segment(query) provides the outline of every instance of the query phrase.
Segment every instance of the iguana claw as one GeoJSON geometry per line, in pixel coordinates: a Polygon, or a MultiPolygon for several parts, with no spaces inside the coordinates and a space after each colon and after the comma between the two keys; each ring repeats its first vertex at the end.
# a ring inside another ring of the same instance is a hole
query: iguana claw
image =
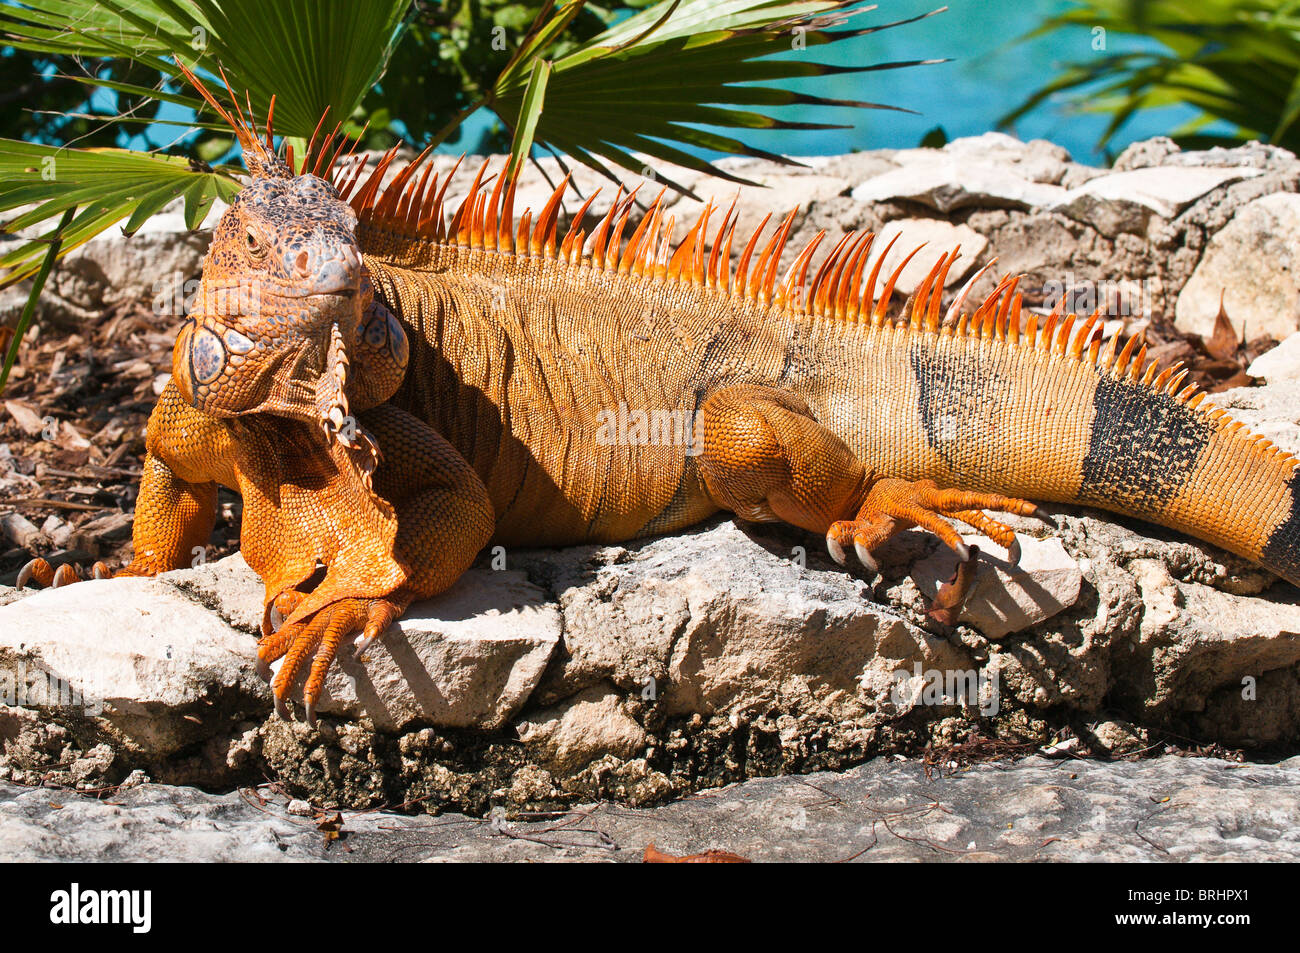
{"type": "MultiPolygon", "coordinates": [[[[35,581],[43,588],[56,588],[83,580],[83,576],[79,567],[71,563],[64,563],[55,570],[45,558],[37,557],[28,562],[20,569],[16,582],[16,588],[23,588],[31,581],[35,581]]],[[[112,573],[103,561],[96,561],[91,568],[91,576],[95,579],[111,578],[112,573]]]]}
{"type": "Polygon", "coordinates": [[[936,599],[929,614],[937,621],[955,616],[968,592],[974,571],[973,562],[979,548],[967,544],[946,520],[954,518],[970,525],[1006,549],[1008,563],[1017,565],[1021,557],[1021,547],[1013,529],[985,514],[985,509],[1027,516],[1041,516],[1035,505],[1027,501],[996,494],[940,489],[929,479],[915,482],[893,479],[881,479],[873,486],[855,519],[836,521],[826,533],[827,549],[838,564],[845,565],[847,548],[850,541],[859,559],[871,572],[879,572],[879,565],[872,552],[897,532],[918,525],[932,532],[955,553],[959,561],[957,574],[936,599]]]}
{"type": "Polygon", "coordinates": [[[291,619],[276,632],[263,636],[258,645],[259,671],[269,671],[271,663],[283,658],[283,662],[272,680],[276,712],[281,718],[290,719],[287,698],[310,655],[311,660],[303,690],[305,722],[314,727],[316,723],[316,706],[324,687],[326,676],[343,639],[360,631],[363,642],[367,647],[380,637],[405,608],[399,601],[352,597],[338,600],[301,619],[291,619]]]}
{"type": "MultiPolygon", "coordinates": [[[[941,585],[926,615],[928,619],[942,625],[951,626],[957,623],[961,608],[971,590],[975,577],[975,560],[967,558],[958,563],[952,579],[941,585]]],[[[978,547],[972,547],[974,554],[978,553],[978,547]]]]}

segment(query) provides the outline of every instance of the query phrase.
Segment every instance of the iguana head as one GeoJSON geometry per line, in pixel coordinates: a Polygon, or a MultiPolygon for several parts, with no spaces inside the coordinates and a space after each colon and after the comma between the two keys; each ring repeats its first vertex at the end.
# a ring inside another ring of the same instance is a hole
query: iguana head
{"type": "Polygon", "coordinates": [[[218,416],[264,412],[310,416],[316,412],[316,381],[329,371],[330,346],[335,337],[354,338],[371,293],[354,235],[356,216],[328,182],[311,175],[282,177],[255,177],[226,210],[213,234],[196,303],[178,338],[173,355],[173,375],[182,394],[195,407],[218,416]]]}
{"type": "Polygon", "coordinates": [[[206,258],[198,297],[173,349],[173,379],[182,396],[196,408],[221,417],[269,412],[318,423],[333,436],[349,416],[347,396],[349,356],[363,336],[375,332],[365,321],[373,296],[355,235],[357,215],[329,181],[304,171],[299,174],[271,148],[270,117],[264,145],[236,107],[234,116],[222,108],[191,73],[190,80],[237,133],[251,180],[221,216],[206,258]]]}

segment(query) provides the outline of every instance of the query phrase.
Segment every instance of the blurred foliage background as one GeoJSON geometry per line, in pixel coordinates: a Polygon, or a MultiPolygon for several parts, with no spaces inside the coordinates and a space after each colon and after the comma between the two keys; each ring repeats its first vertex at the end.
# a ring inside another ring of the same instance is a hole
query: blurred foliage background
{"type": "Polygon", "coordinates": [[[1085,0],[1049,17],[1030,37],[1063,36],[1086,30],[1091,40],[1089,53],[1057,67],[1058,73],[1001,120],[1010,126],[1049,99],[1067,100],[1076,110],[1109,117],[1097,143],[1103,149],[1113,144],[1127,123],[1143,112],[1177,105],[1191,109],[1189,119],[1165,130],[1185,147],[1200,148],[1257,139],[1300,151],[1300,0],[1085,0]],[[1137,37],[1147,41],[1143,49],[1113,49],[1112,41],[1137,37]]]}

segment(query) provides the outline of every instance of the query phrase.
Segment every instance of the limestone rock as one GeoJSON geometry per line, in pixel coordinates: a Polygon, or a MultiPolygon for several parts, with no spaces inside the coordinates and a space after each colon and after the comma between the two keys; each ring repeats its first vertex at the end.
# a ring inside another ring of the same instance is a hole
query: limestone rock
{"type": "Polygon", "coordinates": [[[561,770],[575,770],[608,753],[621,758],[631,758],[644,748],[647,738],[645,729],[627,714],[624,705],[628,695],[606,684],[594,686],[551,708],[532,714],[516,724],[520,740],[541,747],[554,767],[561,770]]]}
{"type": "Polygon", "coordinates": [[[805,547],[817,541],[804,539],[787,550],[771,550],[728,520],[709,527],[629,546],[571,550],[519,557],[528,568],[550,558],[551,581],[564,610],[564,649],[541,687],[539,700],[548,703],[606,678],[628,692],[651,692],[671,714],[745,713],[777,702],[838,719],[859,718],[889,700],[895,671],[921,664],[923,668],[970,668],[966,651],[915,626],[888,606],[872,600],[871,588],[805,547]]]}
{"type": "Polygon", "coordinates": [[[521,573],[472,568],[445,593],[415,605],[369,650],[364,664],[349,652],[341,651],[339,663],[331,668],[318,709],[322,713],[355,717],[364,713],[380,730],[395,730],[415,722],[451,727],[497,728],[520,709],[533,692],[561,636],[560,614],[521,573]]]}
{"type": "Polygon", "coordinates": [[[1211,333],[1218,310],[1221,290],[1226,311],[1238,334],[1253,337],[1266,334],[1281,340],[1300,330],[1300,288],[1296,277],[1300,270],[1300,194],[1278,193],[1258,198],[1240,209],[1225,227],[1212,236],[1198,265],[1177,298],[1176,325],[1180,330],[1205,335],[1211,333]]]}
{"type": "MultiPolygon", "coordinates": [[[[997,639],[1009,633],[1020,631],[1052,617],[1073,605],[1079,597],[1083,576],[1075,559],[1067,552],[1058,538],[1050,537],[1044,539],[1018,534],[1023,553],[1018,566],[1010,566],[1005,549],[987,538],[973,535],[962,536],[967,545],[979,546],[978,566],[972,588],[962,608],[959,621],[973,626],[989,639],[997,639]]],[[[942,584],[953,577],[958,559],[948,547],[941,547],[931,556],[915,564],[912,569],[912,578],[924,594],[932,599],[942,584]]]]}
{"type": "Polygon", "coordinates": [[[971,206],[1027,208],[1053,205],[1064,197],[1066,191],[1058,186],[1034,181],[1020,176],[1005,166],[989,161],[977,161],[949,152],[917,150],[915,156],[895,158],[910,159],[900,168],[869,179],[853,189],[852,198],[856,201],[866,203],[901,199],[921,203],[944,213],[971,206]]]}
{"type": "MultiPolygon", "coordinates": [[[[1146,608],[1139,630],[1140,645],[1152,668],[1145,706],[1150,710],[1177,708],[1195,698],[1205,698],[1226,687],[1240,688],[1247,677],[1257,680],[1266,673],[1293,668],[1300,662],[1300,604],[1265,601],[1247,596],[1236,595],[1175,579],[1167,566],[1157,559],[1139,559],[1128,564],[1138,581],[1146,608]]],[[[1274,695],[1260,700],[1263,706],[1292,703],[1285,696],[1274,695]]],[[[1238,736],[1224,739],[1239,743],[1266,743],[1272,739],[1238,736]]]]}
{"type": "Polygon", "coordinates": [[[192,788],[142,783],[104,800],[0,782],[0,861],[19,863],[62,861],[209,862],[243,861],[404,862],[638,862],[648,843],[677,856],[721,848],[756,861],[845,861],[866,849],[875,861],[1287,861],[1300,860],[1300,758],[1262,764],[1167,756],[1123,761],[1072,760],[1067,767],[1042,757],[973,765],[960,771],[940,770],[916,760],[881,759],[841,772],[752,779],[703,796],[646,809],[601,803],[572,805],[569,816],[478,817],[452,813],[434,817],[382,811],[345,814],[346,851],[290,812],[290,798],[262,789],[267,803],[255,804],[238,793],[212,794],[192,788]],[[879,821],[883,810],[891,819],[887,830],[879,821]],[[501,836],[503,824],[517,837],[501,836]]]}
{"type": "Polygon", "coordinates": [[[1300,454],[1300,378],[1284,376],[1270,380],[1268,386],[1236,388],[1213,395],[1214,403],[1229,411],[1234,419],[1242,422],[1254,433],[1265,436],[1284,450],[1300,454]]]}
{"type": "Polygon", "coordinates": [[[1071,156],[1065,148],[1043,139],[1022,141],[1004,133],[993,131],[977,136],[963,137],[952,140],[943,146],[944,153],[969,161],[1006,163],[1021,177],[1032,182],[1051,184],[1060,184],[1071,162],[1071,156]]]}
{"type": "Polygon", "coordinates": [[[82,708],[133,747],[153,755],[163,755],[215,733],[242,714],[269,705],[269,691],[256,674],[253,659],[254,639],[160,579],[123,578],[91,581],[40,592],[0,609],[0,683],[17,703],[74,714],[82,708]]]}
{"type": "Polygon", "coordinates": [[[1271,381],[1300,378],[1300,331],[1289,336],[1275,347],[1256,358],[1247,369],[1247,373],[1251,376],[1271,381]]]}
{"type": "Polygon", "coordinates": [[[1053,205],[1053,209],[1092,226],[1105,235],[1113,237],[1123,232],[1142,233],[1149,218],[1154,215],[1169,219],[1208,192],[1224,184],[1260,174],[1259,170],[1247,168],[1212,168],[1172,167],[1135,169],[1098,176],[1071,191],[1053,205]]]}
{"type": "Polygon", "coordinates": [[[206,215],[203,228],[192,232],[186,229],[183,213],[177,203],[150,219],[133,235],[125,236],[116,228],[110,229],[66,255],[51,279],[52,289],[65,302],[75,307],[91,309],[113,304],[151,301],[168,313],[181,315],[180,301],[186,290],[183,283],[199,275],[203,258],[211,238],[211,230],[225,210],[225,204],[217,201],[206,215]]]}
{"type": "MultiPolygon", "coordinates": [[[[531,694],[560,637],[560,615],[542,591],[517,572],[497,572],[474,566],[446,593],[414,605],[369,652],[366,663],[358,663],[345,645],[330,673],[317,710],[352,717],[365,713],[382,730],[394,730],[416,721],[435,725],[489,728],[503,724],[531,694]]],[[[221,616],[251,631],[257,631],[262,617],[262,583],[238,554],[211,564],[159,576],[216,609],[221,616]]]]}
{"type": "MultiPolygon", "coordinates": [[[[270,691],[255,673],[255,636],[261,617],[262,584],[238,555],[206,566],[163,574],[153,579],[126,578],[85,582],[37,593],[0,610],[0,672],[84,695],[94,714],[141,751],[162,755],[213,734],[240,716],[267,711],[270,691]]],[[[449,592],[416,605],[370,650],[368,663],[358,663],[344,647],[328,679],[318,710],[355,717],[364,713],[381,729],[393,730],[417,720],[444,726],[494,727],[505,722],[528,699],[560,637],[560,614],[521,574],[472,569],[449,592]]]]}

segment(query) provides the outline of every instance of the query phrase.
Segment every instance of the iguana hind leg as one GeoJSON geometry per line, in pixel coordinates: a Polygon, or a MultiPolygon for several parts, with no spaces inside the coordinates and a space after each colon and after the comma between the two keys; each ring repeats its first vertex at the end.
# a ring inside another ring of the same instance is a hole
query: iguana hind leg
{"type": "MultiPolygon", "coordinates": [[[[1034,516],[1038,509],[1028,501],[993,494],[939,488],[930,480],[912,481],[875,477],[834,433],[816,421],[806,402],[790,392],[756,385],[735,385],[711,393],[701,408],[704,447],[698,463],[706,486],[715,502],[746,520],[786,522],[825,535],[830,556],[843,565],[850,546],[871,571],[878,568],[871,552],[897,532],[918,525],[934,533],[965,562],[972,554],[947,519],[959,518],[1015,553],[1013,530],[982,512],[986,509],[1034,516]]],[[[961,594],[948,591],[946,598],[959,600],[961,594]]]]}

